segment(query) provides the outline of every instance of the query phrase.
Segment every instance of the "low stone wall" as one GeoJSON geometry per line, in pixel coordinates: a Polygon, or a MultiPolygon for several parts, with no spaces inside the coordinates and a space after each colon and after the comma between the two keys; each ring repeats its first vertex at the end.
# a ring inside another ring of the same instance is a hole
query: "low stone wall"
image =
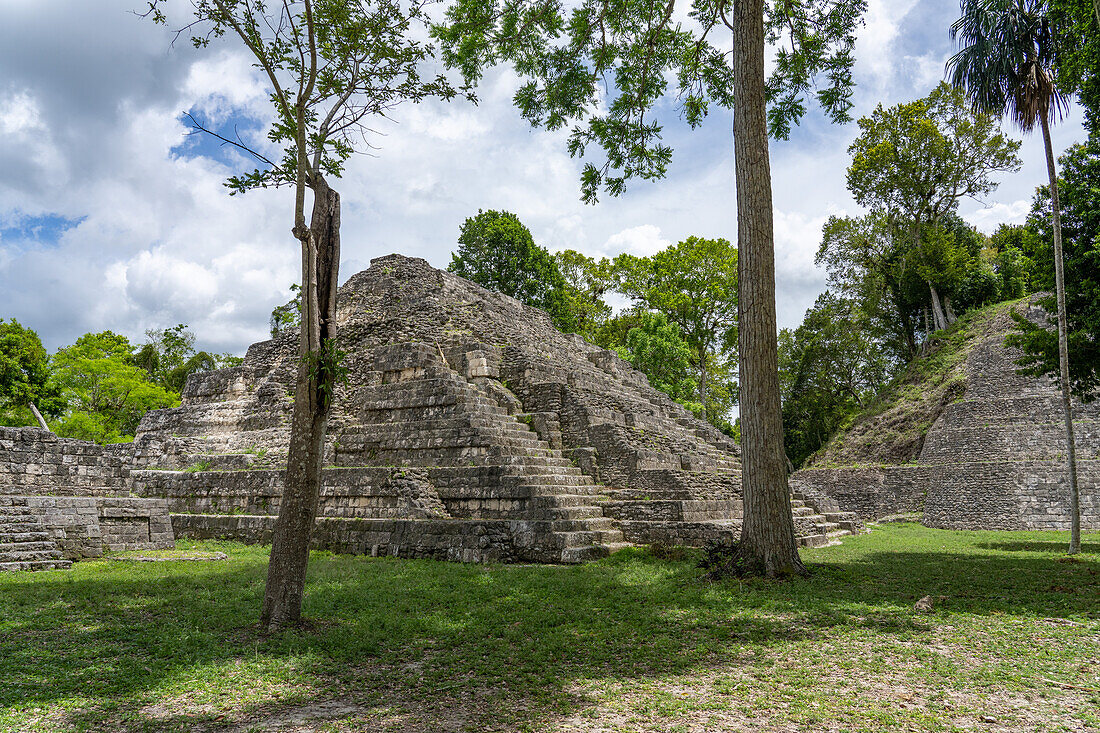
{"type": "MultiPolygon", "coordinates": [[[[524,546],[523,522],[496,520],[401,520],[318,517],[312,539],[312,547],[339,553],[433,559],[464,562],[501,562],[540,561],[539,556],[529,554],[533,548],[524,546]]],[[[186,514],[172,514],[174,531],[179,535],[200,539],[222,539],[269,545],[276,517],[248,515],[224,516],[186,514]]]]}
{"type": "MultiPolygon", "coordinates": [[[[923,513],[922,523],[930,527],[973,530],[1069,530],[1069,493],[1064,460],[974,462],[950,465],[892,465],[800,470],[791,477],[793,491],[836,501],[842,510],[856,512],[861,518],[869,520],[896,513],[923,513]]],[[[1079,460],[1078,471],[1082,527],[1089,531],[1100,530],[1100,460],[1079,460]]]]}
{"type": "Polygon", "coordinates": [[[923,511],[926,492],[932,480],[933,467],[913,465],[882,465],[813,469],[803,469],[792,475],[790,482],[792,490],[816,501],[834,501],[840,510],[855,512],[862,520],[873,520],[888,514],[923,511]]]}
{"type": "Polygon", "coordinates": [[[91,442],[60,438],[52,433],[36,428],[16,428],[0,427],[0,495],[108,496],[129,494],[129,446],[102,446],[91,442]]]}
{"type": "Polygon", "coordinates": [[[741,521],[717,522],[653,521],[640,521],[624,520],[619,523],[625,540],[632,543],[670,546],[702,547],[710,541],[734,542],[740,538],[741,521]]]}
{"type": "Polygon", "coordinates": [[[174,537],[166,500],[160,499],[146,499],[126,497],[18,496],[0,496],[0,506],[24,506],[31,509],[38,523],[58,546],[66,559],[97,557],[110,550],[168,549],[174,545],[174,537]]]}

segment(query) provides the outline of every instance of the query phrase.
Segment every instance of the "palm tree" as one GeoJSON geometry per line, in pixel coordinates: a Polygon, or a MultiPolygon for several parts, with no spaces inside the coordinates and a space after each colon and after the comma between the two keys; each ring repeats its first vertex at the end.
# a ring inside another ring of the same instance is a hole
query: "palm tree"
{"type": "Polygon", "coordinates": [[[1051,71],[1054,58],[1054,39],[1046,13],[1046,0],[961,0],[961,17],[951,26],[951,37],[959,43],[959,50],[947,63],[952,83],[964,91],[976,109],[994,114],[1006,114],[1025,132],[1033,131],[1038,122],[1042,132],[1050,184],[1054,240],[1060,381],[1066,430],[1071,519],[1070,555],[1080,551],[1080,521],[1074,435],[1070,392],[1060,211],[1055,165],[1050,136],[1050,123],[1066,109],[1067,100],[1055,87],[1051,71]]]}

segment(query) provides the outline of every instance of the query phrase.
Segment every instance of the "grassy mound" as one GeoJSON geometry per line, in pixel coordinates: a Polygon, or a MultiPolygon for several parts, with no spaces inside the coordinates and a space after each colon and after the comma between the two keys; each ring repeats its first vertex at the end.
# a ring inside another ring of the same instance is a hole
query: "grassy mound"
{"type": "Polygon", "coordinates": [[[1002,333],[1007,336],[1008,312],[1027,299],[1000,303],[968,312],[950,327],[932,336],[926,354],[913,361],[864,411],[855,415],[816,453],[807,460],[806,467],[819,468],[834,466],[866,464],[899,464],[913,461],[919,456],[929,429],[947,405],[964,397],[967,386],[966,360],[973,348],[990,337],[1002,333]]]}

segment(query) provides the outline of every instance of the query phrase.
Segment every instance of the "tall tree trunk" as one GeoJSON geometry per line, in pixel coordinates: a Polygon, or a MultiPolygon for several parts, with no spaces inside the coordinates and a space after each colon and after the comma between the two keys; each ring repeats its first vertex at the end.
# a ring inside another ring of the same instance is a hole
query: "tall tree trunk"
{"type": "Polygon", "coordinates": [[[323,452],[334,383],[328,361],[322,357],[324,350],[331,349],[335,331],[336,301],[340,252],[340,196],[317,175],[313,185],[314,201],[309,230],[302,239],[302,309],[299,344],[300,360],[297,376],[285,486],[273,535],[261,624],[268,631],[297,623],[300,619],[310,542],[317,511],[322,478],[323,452]]]}
{"type": "Polygon", "coordinates": [[[941,299],[934,285],[928,283],[929,287],[934,326],[936,330],[941,330],[945,328],[949,325],[942,303],[941,299]]]}
{"type": "Polygon", "coordinates": [[[41,413],[33,402],[27,402],[28,406],[39,425],[42,429],[48,432],[51,432],[41,413]]]}
{"type": "Polygon", "coordinates": [[[807,573],[798,554],[787,479],[778,377],[774,259],[773,210],[765,103],[763,0],[740,0],[734,4],[734,143],[738,220],[739,335],[743,464],[742,479],[744,514],[738,553],[739,564],[746,572],[774,576],[807,573]]]}
{"type": "Polygon", "coordinates": [[[1045,114],[1040,116],[1050,185],[1054,242],[1054,256],[1056,287],[1059,369],[1067,445],[1067,465],[1070,495],[1071,532],[1069,554],[1077,554],[1080,550],[1080,523],[1079,494],[1075,450],[1075,440],[1072,411],[1069,372],[1067,316],[1066,312],[1063,259],[1059,200],[1055,164],[1049,130],[1049,124],[1045,114]]]}

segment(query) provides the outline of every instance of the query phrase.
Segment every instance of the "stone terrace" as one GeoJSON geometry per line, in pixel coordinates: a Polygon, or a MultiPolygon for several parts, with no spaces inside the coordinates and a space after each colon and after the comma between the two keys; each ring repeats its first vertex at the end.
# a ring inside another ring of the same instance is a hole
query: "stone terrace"
{"type": "MultiPolygon", "coordinates": [[[[414,259],[393,255],[379,259],[340,288],[339,337],[350,376],[338,391],[328,444],[316,546],[342,551],[465,560],[577,562],[600,557],[628,543],[658,542],[694,545],[738,531],[741,513],[739,449],[732,441],[652,387],[642,375],[612,353],[555,330],[546,314],[414,259]]],[[[268,540],[281,493],[296,356],[296,333],[251,346],[242,366],[192,377],[185,388],[182,407],[148,413],[138,430],[131,476],[138,494],[168,500],[176,532],[194,536],[268,540]]],[[[810,498],[795,498],[799,531],[804,544],[820,544],[855,527],[854,518],[824,499],[819,513],[810,498]]]]}

